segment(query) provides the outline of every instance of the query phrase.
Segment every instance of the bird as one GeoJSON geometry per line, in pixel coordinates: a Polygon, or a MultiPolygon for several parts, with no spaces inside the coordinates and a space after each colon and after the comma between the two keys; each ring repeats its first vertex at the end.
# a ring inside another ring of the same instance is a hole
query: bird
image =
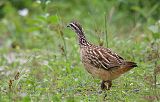
{"type": "Polygon", "coordinates": [[[94,77],[96,77],[102,80],[101,84],[100,86],[102,90],[110,90],[110,89],[112,85],[112,80],[113,80],[119,77],[123,74],[127,72],[135,67],[137,67],[137,64],[134,62],[125,60],[125,59],[120,56],[116,53],[111,50],[111,49],[103,47],[104,46],[99,46],[91,43],[86,39],[84,31],[82,27],[78,22],[74,21],[73,21],[66,26],[70,28],[76,33],[76,34],[78,38],[78,42],[80,49],[80,53],[81,61],[83,64],[88,73],[89,73],[94,77]]]}

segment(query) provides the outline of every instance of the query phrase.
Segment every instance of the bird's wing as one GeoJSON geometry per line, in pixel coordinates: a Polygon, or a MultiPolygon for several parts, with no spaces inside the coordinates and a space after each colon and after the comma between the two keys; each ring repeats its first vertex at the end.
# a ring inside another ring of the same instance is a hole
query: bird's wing
{"type": "Polygon", "coordinates": [[[121,66],[123,63],[124,65],[124,59],[115,53],[114,53],[109,49],[101,47],[99,47],[95,46],[97,47],[88,49],[88,54],[87,54],[89,62],[90,63],[94,66],[98,68],[105,68],[103,69],[109,70],[113,68],[115,68],[121,66]]]}

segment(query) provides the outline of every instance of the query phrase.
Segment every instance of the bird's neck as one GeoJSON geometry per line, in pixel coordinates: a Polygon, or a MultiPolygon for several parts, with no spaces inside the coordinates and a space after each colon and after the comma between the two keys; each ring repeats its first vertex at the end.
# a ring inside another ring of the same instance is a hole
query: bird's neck
{"type": "Polygon", "coordinates": [[[90,46],[90,44],[86,39],[85,35],[83,34],[79,35],[78,33],[78,42],[81,48],[82,47],[90,46]]]}

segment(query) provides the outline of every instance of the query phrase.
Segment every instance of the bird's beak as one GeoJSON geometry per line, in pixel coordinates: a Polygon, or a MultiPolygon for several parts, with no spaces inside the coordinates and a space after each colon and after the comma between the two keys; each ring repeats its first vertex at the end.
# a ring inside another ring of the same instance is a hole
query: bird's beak
{"type": "Polygon", "coordinates": [[[70,27],[70,23],[69,25],[66,26],[69,27],[70,27]]]}

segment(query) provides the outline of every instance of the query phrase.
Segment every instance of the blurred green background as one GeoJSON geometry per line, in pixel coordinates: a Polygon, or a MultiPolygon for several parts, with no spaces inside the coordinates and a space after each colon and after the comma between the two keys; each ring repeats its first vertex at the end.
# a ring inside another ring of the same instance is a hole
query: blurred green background
{"type": "Polygon", "coordinates": [[[31,101],[50,101],[54,102],[61,101],[73,102],[86,101],[124,101],[129,102],[136,101],[134,102],[145,101],[160,101],[160,95],[159,77],[160,67],[160,1],[156,0],[0,0],[0,57],[1,55],[0,64],[0,102],[15,101],[22,101],[26,102],[31,101]],[[138,66],[139,67],[132,70],[121,77],[113,81],[113,86],[111,90],[102,92],[100,88],[100,79],[94,78],[85,71],[80,61],[79,48],[76,37],[76,34],[66,27],[71,21],[78,21],[83,26],[87,39],[94,44],[108,47],[122,56],[126,59],[137,62],[138,66]]]}

